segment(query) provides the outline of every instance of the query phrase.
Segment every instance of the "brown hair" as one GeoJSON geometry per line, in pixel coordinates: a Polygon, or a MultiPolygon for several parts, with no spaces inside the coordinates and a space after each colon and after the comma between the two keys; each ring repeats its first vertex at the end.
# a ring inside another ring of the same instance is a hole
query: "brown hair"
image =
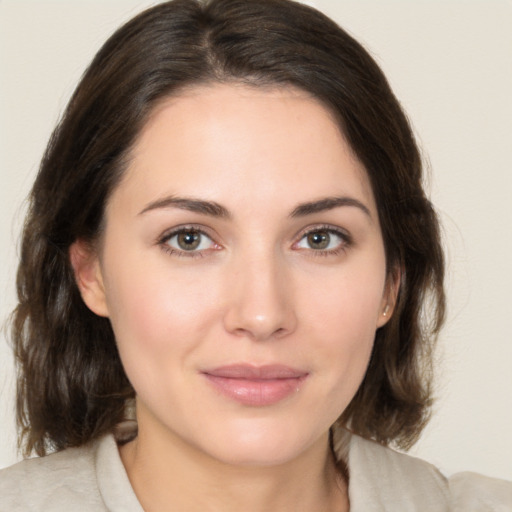
{"type": "Polygon", "coordinates": [[[12,336],[18,367],[17,416],[24,452],[41,454],[83,444],[108,431],[123,418],[126,401],[135,395],[120,362],[110,321],[93,314],[82,301],[69,260],[68,247],[78,239],[95,241],[101,229],[105,203],[127,165],[127,155],[155,103],[183,88],[200,83],[236,81],[259,86],[273,85],[294,86],[313,94],[335,114],[350,145],[367,170],[377,202],[389,272],[400,270],[401,284],[397,306],[391,320],[377,332],[369,369],[356,395],[338,422],[365,437],[407,448],[418,437],[430,409],[431,348],[444,316],[443,261],[436,216],[422,189],[422,163],[410,126],[379,67],[359,43],[317,10],[288,0],[174,0],[147,10],[124,25],[102,47],[81,80],[49,142],[30,196],[30,205],[23,234],[17,284],[19,303],[13,315],[12,336]]]}

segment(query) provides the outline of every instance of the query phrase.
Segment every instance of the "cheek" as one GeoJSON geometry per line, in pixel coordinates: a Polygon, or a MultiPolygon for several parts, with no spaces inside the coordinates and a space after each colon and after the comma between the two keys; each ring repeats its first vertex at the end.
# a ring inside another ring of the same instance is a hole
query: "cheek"
{"type": "Polygon", "coordinates": [[[384,264],[364,264],[356,266],[348,266],[344,269],[325,275],[319,285],[318,279],[313,279],[302,288],[307,291],[303,298],[306,303],[302,308],[305,313],[316,317],[318,323],[324,326],[326,333],[346,339],[347,343],[356,343],[369,337],[373,339],[381,313],[385,283],[385,275],[384,264]]]}
{"type": "Polygon", "coordinates": [[[198,286],[197,280],[193,280],[183,272],[171,272],[169,267],[160,263],[152,265],[145,261],[144,265],[138,265],[136,261],[129,265],[117,264],[106,285],[110,319],[121,351],[132,353],[138,357],[153,357],[158,358],[168,352],[174,353],[191,349],[197,344],[215,315],[214,306],[216,302],[209,291],[213,288],[198,286]]]}
{"type": "Polygon", "coordinates": [[[130,272],[125,272],[118,265],[109,282],[108,291],[110,317],[121,360],[127,376],[138,396],[157,410],[161,407],[165,408],[174,389],[183,389],[187,384],[183,379],[183,370],[192,368],[194,354],[200,346],[214,320],[215,315],[211,305],[216,303],[201,287],[194,286],[189,280],[173,276],[159,268],[151,267],[146,264],[142,273],[131,267],[130,272]]]}
{"type": "Polygon", "coordinates": [[[379,264],[350,267],[350,271],[338,273],[325,280],[323,287],[309,285],[310,293],[304,300],[306,305],[301,309],[308,318],[307,325],[310,331],[306,339],[317,339],[317,346],[312,355],[318,362],[318,367],[323,368],[325,380],[330,388],[330,397],[347,405],[364,377],[372,350],[378,321],[380,317],[385,279],[385,265],[379,264]]]}

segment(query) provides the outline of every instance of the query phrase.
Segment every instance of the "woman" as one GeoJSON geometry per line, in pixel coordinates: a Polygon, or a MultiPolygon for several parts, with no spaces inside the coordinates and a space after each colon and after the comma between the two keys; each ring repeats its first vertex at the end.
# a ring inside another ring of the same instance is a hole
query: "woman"
{"type": "Polygon", "coordinates": [[[323,510],[477,510],[483,500],[490,507],[505,506],[510,487],[499,481],[473,480],[459,476],[448,482],[433,466],[390,450],[386,445],[408,448],[417,438],[428,418],[430,403],[430,353],[443,319],[443,260],[435,214],[421,187],[421,161],[408,123],[379,68],[361,46],[328,19],[308,7],[283,0],[197,2],[184,0],[164,3],[137,16],[107,41],[86,72],[49,144],[31,196],[18,276],[19,304],[13,322],[13,338],[20,367],[18,417],[26,453],[59,453],[22,463],[0,474],[1,496],[9,510],[323,510]],[[128,421],[135,405],[136,423],[128,421]]]}

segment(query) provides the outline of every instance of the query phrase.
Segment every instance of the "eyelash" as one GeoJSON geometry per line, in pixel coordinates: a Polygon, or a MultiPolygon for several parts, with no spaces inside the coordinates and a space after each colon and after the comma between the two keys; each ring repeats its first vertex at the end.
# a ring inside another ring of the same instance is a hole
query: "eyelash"
{"type": "Polygon", "coordinates": [[[312,227],[301,233],[299,240],[293,245],[295,245],[311,234],[320,232],[324,232],[329,234],[333,234],[341,239],[340,245],[334,249],[319,250],[309,249],[308,252],[316,257],[337,256],[346,251],[353,243],[352,237],[345,230],[329,225],[320,225],[312,227]]]}
{"type": "Polygon", "coordinates": [[[164,234],[158,239],[157,243],[165,253],[173,256],[193,258],[202,258],[206,250],[196,251],[188,251],[176,249],[170,246],[168,242],[174,237],[181,234],[194,232],[195,233],[207,237],[215,244],[215,243],[211,236],[198,226],[190,225],[186,225],[172,230],[164,234]]]}
{"type": "MultiPolygon", "coordinates": [[[[320,256],[324,257],[331,256],[336,256],[346,251],[353,243],[352,237],[345,231],[339,228],[328,225],[321,225],[312,227],[301,233],[298,241],[293,244],[295,246],[299,243],[306,237],[311,234],[322,232],[329,234],[333,234],[341,239],[341,242],[337,248],[333,249],[319,249],[317,250],[310,248],[306,250],[315,257],[320,256]]],[[[189,251],[175,249],[168,244],[169,240],[178,235],[193,232],[206,237],[210,239],[213,244],[217,245],[210,235],[198,226],[190,225],[186,225],[172,230],[162,235],[157,241],[157,243],[165,253],[173,256],[193,258],[202,258],[207,249],[196,251],[193,250],[189,251]]],[[[299,247],[298,250],[303,250],[299,247]]]]}

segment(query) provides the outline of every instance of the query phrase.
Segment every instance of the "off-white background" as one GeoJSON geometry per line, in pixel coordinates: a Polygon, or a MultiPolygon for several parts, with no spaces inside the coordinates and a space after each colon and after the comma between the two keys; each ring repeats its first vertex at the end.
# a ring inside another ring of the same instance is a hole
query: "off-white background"
{"type": "MultiPolygon", "coordinates": [[[[448,257],[449,318],[440,343],[436,414],[413,453],[434,462],[447,474],[466,469],[512,480],[512,337],[510,325],[512,318],[512,165],[512,2],[504,0],[357,0],[321,0],[309,3],[321,8],[367,45],[382,66],[410,116],[433,169],[429,188],[443,219],[448,257]]],[[[14,305],[14,281],[17,240],[23,212],[23,201],[34,177],[45,143],[79,76],[103,41],[119,24],[153,2],[139,0],[95,1],[0,0],[0,293],[2,322],[14,305]]],[[[16,461],[14,425],[14,382],[12,358],[4,338],[0,338],[0,468],[16,461]]]]}

